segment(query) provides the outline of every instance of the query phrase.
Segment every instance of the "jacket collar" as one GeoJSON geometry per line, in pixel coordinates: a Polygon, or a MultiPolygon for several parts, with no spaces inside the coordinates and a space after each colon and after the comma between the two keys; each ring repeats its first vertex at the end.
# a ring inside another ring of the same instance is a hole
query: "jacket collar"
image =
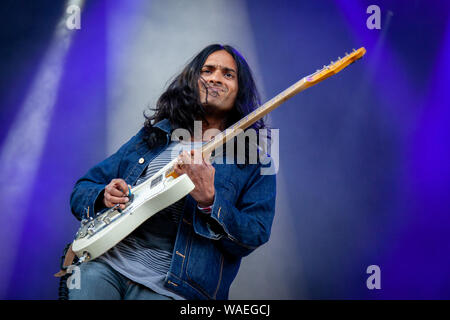
{"type": "Polygon", "coordinates": [[[158,128],[162,130],[167,133],[170,133],[172,131],[172,127],[170,121],[168,119],[164,119],[154,124],[153,126],[158,128]]]}

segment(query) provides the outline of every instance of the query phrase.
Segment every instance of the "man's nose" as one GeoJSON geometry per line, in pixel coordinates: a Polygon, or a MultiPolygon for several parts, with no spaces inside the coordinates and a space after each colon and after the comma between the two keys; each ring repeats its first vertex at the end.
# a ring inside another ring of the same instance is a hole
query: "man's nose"
{"type": "Polygon", "coordinates": [[[222,84],[221,75],[219,71],[216,71],[212,73],[208,80],[209,83],[218,84],[216,83],[221,84],[222,84]]]}

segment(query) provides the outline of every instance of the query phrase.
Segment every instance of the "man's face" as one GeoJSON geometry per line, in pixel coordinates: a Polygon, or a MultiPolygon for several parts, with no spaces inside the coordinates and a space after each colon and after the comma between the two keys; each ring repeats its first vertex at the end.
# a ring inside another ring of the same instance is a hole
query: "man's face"
{"type": "Polygon", "coordinates": [[[199,82],[200,99],[207,112],[218,113],[226,113],[233,108],[236,98],[238,90],[238,86],[237,69],[236,64],[232,56],[224,50],[220,50],[209,55],[204,64],[201,70],[199,82]],[[208,88],[207,92],[202,81],[202,78],[208,88]]]}

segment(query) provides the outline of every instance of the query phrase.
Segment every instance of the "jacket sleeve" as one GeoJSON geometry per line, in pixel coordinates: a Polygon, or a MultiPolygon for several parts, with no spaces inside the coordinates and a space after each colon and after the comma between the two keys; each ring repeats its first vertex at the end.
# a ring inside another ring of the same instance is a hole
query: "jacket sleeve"
{"type": "Polygon", "coordinates": [[[109,182],[115,178],[120,178],[119,173],[120,164],[127,151],[136,139],[137,134],[121,147],[117,152],[93,167],[82,177],[76,182],[70,198],[70,204],[73,215],[79,220],[85,218],[88,208],[90,213],[95,213],[104,208],[103,201],[102,203],[104,189],[109,182]]]}
{"type": "Polygon", "coordinates": [[[225,194],[226,190],[216,190],[212,211],[208,216],[197,209],[194,214],[193,221],[194,230],[198,235],[218,241],[218,245],[224,252],[234,256],[242,257],[249,254],[258,247],[268,241],[275,211],[276,187],[276,175],[261,175],[258,168],[243,191],[237,203],[233,204],[225,194]]]}

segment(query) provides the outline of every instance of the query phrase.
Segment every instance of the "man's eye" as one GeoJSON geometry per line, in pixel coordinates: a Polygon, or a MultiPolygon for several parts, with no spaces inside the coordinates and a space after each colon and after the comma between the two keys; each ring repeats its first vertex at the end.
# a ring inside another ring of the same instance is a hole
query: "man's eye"
{"type": "Polygon", "coordinates": [[[234,77],[233,74],[229,73],[226,73],[225,76],[226,77],[230,79],[232,79],[234,77]]]}
{"type": "Polygon", "coordinates": [[[209,73],[207,74],[211,73],[211,71],[207,69],[203,70],[202,69],[202,73],[209,73]]]}

